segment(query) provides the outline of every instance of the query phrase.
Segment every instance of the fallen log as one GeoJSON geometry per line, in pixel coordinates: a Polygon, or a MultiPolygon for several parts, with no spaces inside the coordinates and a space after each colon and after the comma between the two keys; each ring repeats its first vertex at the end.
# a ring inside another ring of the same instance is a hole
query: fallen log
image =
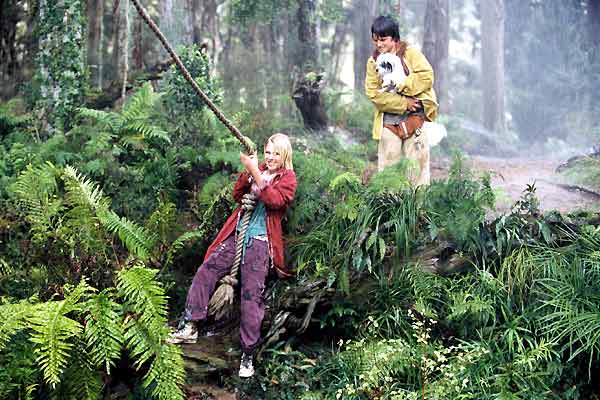
{"type": "MultiPolygon", "coordinates": [[[[112,81],[98,93],[90,94],[85,100],[85,106],[89,108],[98,109],[103,109],[112,108],[117,101],[121,98],[122,86],[123,82],[117,79],[112,81]]],[[[141,86],[142,83],[148,81],[156,81],[161,79],[169,68],[174,63],[172,59],[159,62],[152,66],[144,70],[132,72],[127,80],[126,90],[129,91],[134,88],[141,86]]]]}

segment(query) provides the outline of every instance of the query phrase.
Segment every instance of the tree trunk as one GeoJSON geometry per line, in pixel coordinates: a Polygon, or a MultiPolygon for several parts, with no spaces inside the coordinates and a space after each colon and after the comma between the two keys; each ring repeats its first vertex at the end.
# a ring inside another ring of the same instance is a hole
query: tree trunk
{"type": "Polygon", "coordinates": [[[88,1],[87,6],[88,33],[87,52],[87,60],[90,71],[91,84],[100,90],[102,86],[102,52],[103,32],[104,28],[103,24],[104,10],[104,1],[88,1]]]}
{"type": "MultiPolygon", "coordinates": [[[[192,10],[188,0],[160,0],[160,28],[167,40],[175,49],[181,45],[188,45],[192,43],[193,37],[192,10]]],[[[162,49],[162,54],[167,55],[166,50],[162,49]]]]}
{"type": "Polygon", "coordinates": [[[366,71],[366,64],[369,57],[373,51],[373,47],[370,30],[372,23],[378,12],[379,8],[379,0],[353,0],[352,21],[354,38],[353,42],[354,46],[353,51],[354,87],[355,91],[364,92],[364,82],[366,71]]]}
{"type": "Polygon", "coordinates": [[[347,13],[341,20],[336,23],[333,36],[334,40],[332,40],[329,49],[332,68],[331,69],[331,76],[336,78],[339,77],[341,67],[340,65],[343,53],[347,43],[346,39],[352,27],[352,23],[350,13],[347,13]]]}
{"type": "Polygon", "coordinates": [[[124,33],[123,37],[122,66],[123,70],[122,74],[123,78],[122,85],[121,98],[124,104],[127,87],[127,82],[129,70],[129,52],[130,30],[130,14],[129,1],[124,1],[123,4],[124,27],[123,32],[124,33]]]}
{"type": "Polygon", "coordinates": [[[113,74],[113,79],[119,80],[121,76],[121,71],[119,67],[120,58],[121,54],[118,52],[123,49],[121,49],[122,42],[119,41],[122,39],[121,25],[122,23],[122,15],[121,11],[122,5],[119,3],[126,0],[114,0],[112,12],[112,25],[111,42],[112,44],[111,65],[114,70],[112,76],[113,74]]]}
{"type": "Polygon", "coordinates": [[[449,40],[449,0],[428,0],[427,3],[425,17],[425,25],[423,43],[423,52],[432,65],[435,75],[434,86],[440,106],[442,110],[447,109],[447,86],[448,64],[449,40]]]}
{"type": "Polygon", "coordinates": [[[600,1],[596,0],[588,0],[588,8],[587,15],[588,13],[589,38],[590,44],[595,52],[599,54],[600,50],[598,48],[598,38],[600,38],[600,1]]]}
{"type": "Polygon", "coordinates": [[[12,97],[15,93],[17,79],[15,78],[19,70],[19,63],[17,57],[17,25],[20,20],[23,11],[16,0],[0,0],[0,97],[12,97]]]}
{"type": "Polygon", "coordinates": [[[133,68],[136,70],[140,70],[144,68],[144,57],[143,24],[143,20],[133,13],[132,17],[133,19],[133,36],[132,34],[133,41],[132,54],[133,68]]]}
{"type": "Polygon", "coordinates": [[[299,0],[297,14],[298,44],[296,51],[296,65],[300,66],[302,72],[313,71],[318,70],[317,40],[318,42],[316,23],[316,7],[315,0],[299,0]]]}
{"type": "Polygon", "coordinates": [[[492,132],[503,133],[505,129],[504,78],[504,0],[482,0],[481,5],[481,22],[482,30],[481,34],[482,40],[482,57],[481,61],[482,65],[483,97],[483,125],[492,132]]]}

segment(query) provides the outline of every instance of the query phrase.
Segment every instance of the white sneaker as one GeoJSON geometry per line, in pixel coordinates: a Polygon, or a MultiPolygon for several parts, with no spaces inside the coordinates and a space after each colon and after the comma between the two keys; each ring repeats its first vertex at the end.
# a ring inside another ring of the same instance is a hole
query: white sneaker
{"type": "Polygon", "coordinates": [[[195,323],[190,321],[190,322],[185,323],[184,327],[175,331],[171,333],[167,339],[167,343],[175,344],[184,343],[196,343],[198,338],[198,331],[195,323]]]}
{"type": "Polygon", "coordinates": [[[241,359],[239,373],[239,377],[244,378],[249,378],[253,376],[255,371],[253,366],[252,355],[250,354],[243,353],[241,359]]]}

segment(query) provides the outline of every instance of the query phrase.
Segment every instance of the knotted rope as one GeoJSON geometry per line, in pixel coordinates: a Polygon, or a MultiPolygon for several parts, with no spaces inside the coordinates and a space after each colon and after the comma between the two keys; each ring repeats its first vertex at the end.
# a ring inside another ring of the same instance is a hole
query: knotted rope
{"type": "MultiPolygon", "coordinates": [[[[215,292],[212,297],[209,304],[209,314],[214,315],[216,319],[220,319],[228,313],[229,307],[233,303],[234,295],[234,286],[238,285],[237,275],[242,258],[245,236],[255,205],[255,196],[252,194],[247,194],[243,196],[242,205],[242,225],[237,236],[236,249],[236,253],[232,269],[228,275],[221,279],[221,285],[215,292]]],[[[149,16],[138,0],[131,0],[139,14],[152,31],[153,31],[166,50],[173,59],[179,70],[194,90],[203,100],[215,115],[241,143],[249,156],[255,153],[255,147],[251,140],[242,134],[224,115],[201,89],[191,75],[158,27],[149,16]]]]}
{"type": "Polygon", "coordinates": [[[220,280],[220,285],[211,298],[208,311],[209,315],[213,315],[215,319],[219,319],[228,314],[234,299],[234,287],[238,284],[238,280],[237,276],[242,259],[245,243],[245,237],[253,211],[256,205],[256,196],[252,193],[243,195],[241,207],[242,219],[241,226],[236,239],[236,251],[233,264],[229,274],[224,277],[220,280]]]}

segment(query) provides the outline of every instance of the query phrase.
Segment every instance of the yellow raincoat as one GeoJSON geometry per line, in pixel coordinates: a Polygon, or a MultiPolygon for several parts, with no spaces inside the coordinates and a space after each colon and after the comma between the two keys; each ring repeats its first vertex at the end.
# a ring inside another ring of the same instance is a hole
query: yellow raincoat
{"type": "Polygon", "coordinates": [[[424,55],[417,49],[413,47],[407,47],[404,53],[404,61],[410,73],[403,84],[399,84],[396,88],[399,94],[388,92],[380,92],[382,81],[377,73],[375,60],[371,55],[367,62],[367,69],[365,81],[365,92],[376,108],[373,125],[372,136],[374,140],[380,140],[383,123],[383,113],[403,114],[407,108],[406,96],[414,97],[423,103],[426,120],[433,121],[437,115],[438,104],[433,87],[434,76],[432,67],[424,55]]]}

